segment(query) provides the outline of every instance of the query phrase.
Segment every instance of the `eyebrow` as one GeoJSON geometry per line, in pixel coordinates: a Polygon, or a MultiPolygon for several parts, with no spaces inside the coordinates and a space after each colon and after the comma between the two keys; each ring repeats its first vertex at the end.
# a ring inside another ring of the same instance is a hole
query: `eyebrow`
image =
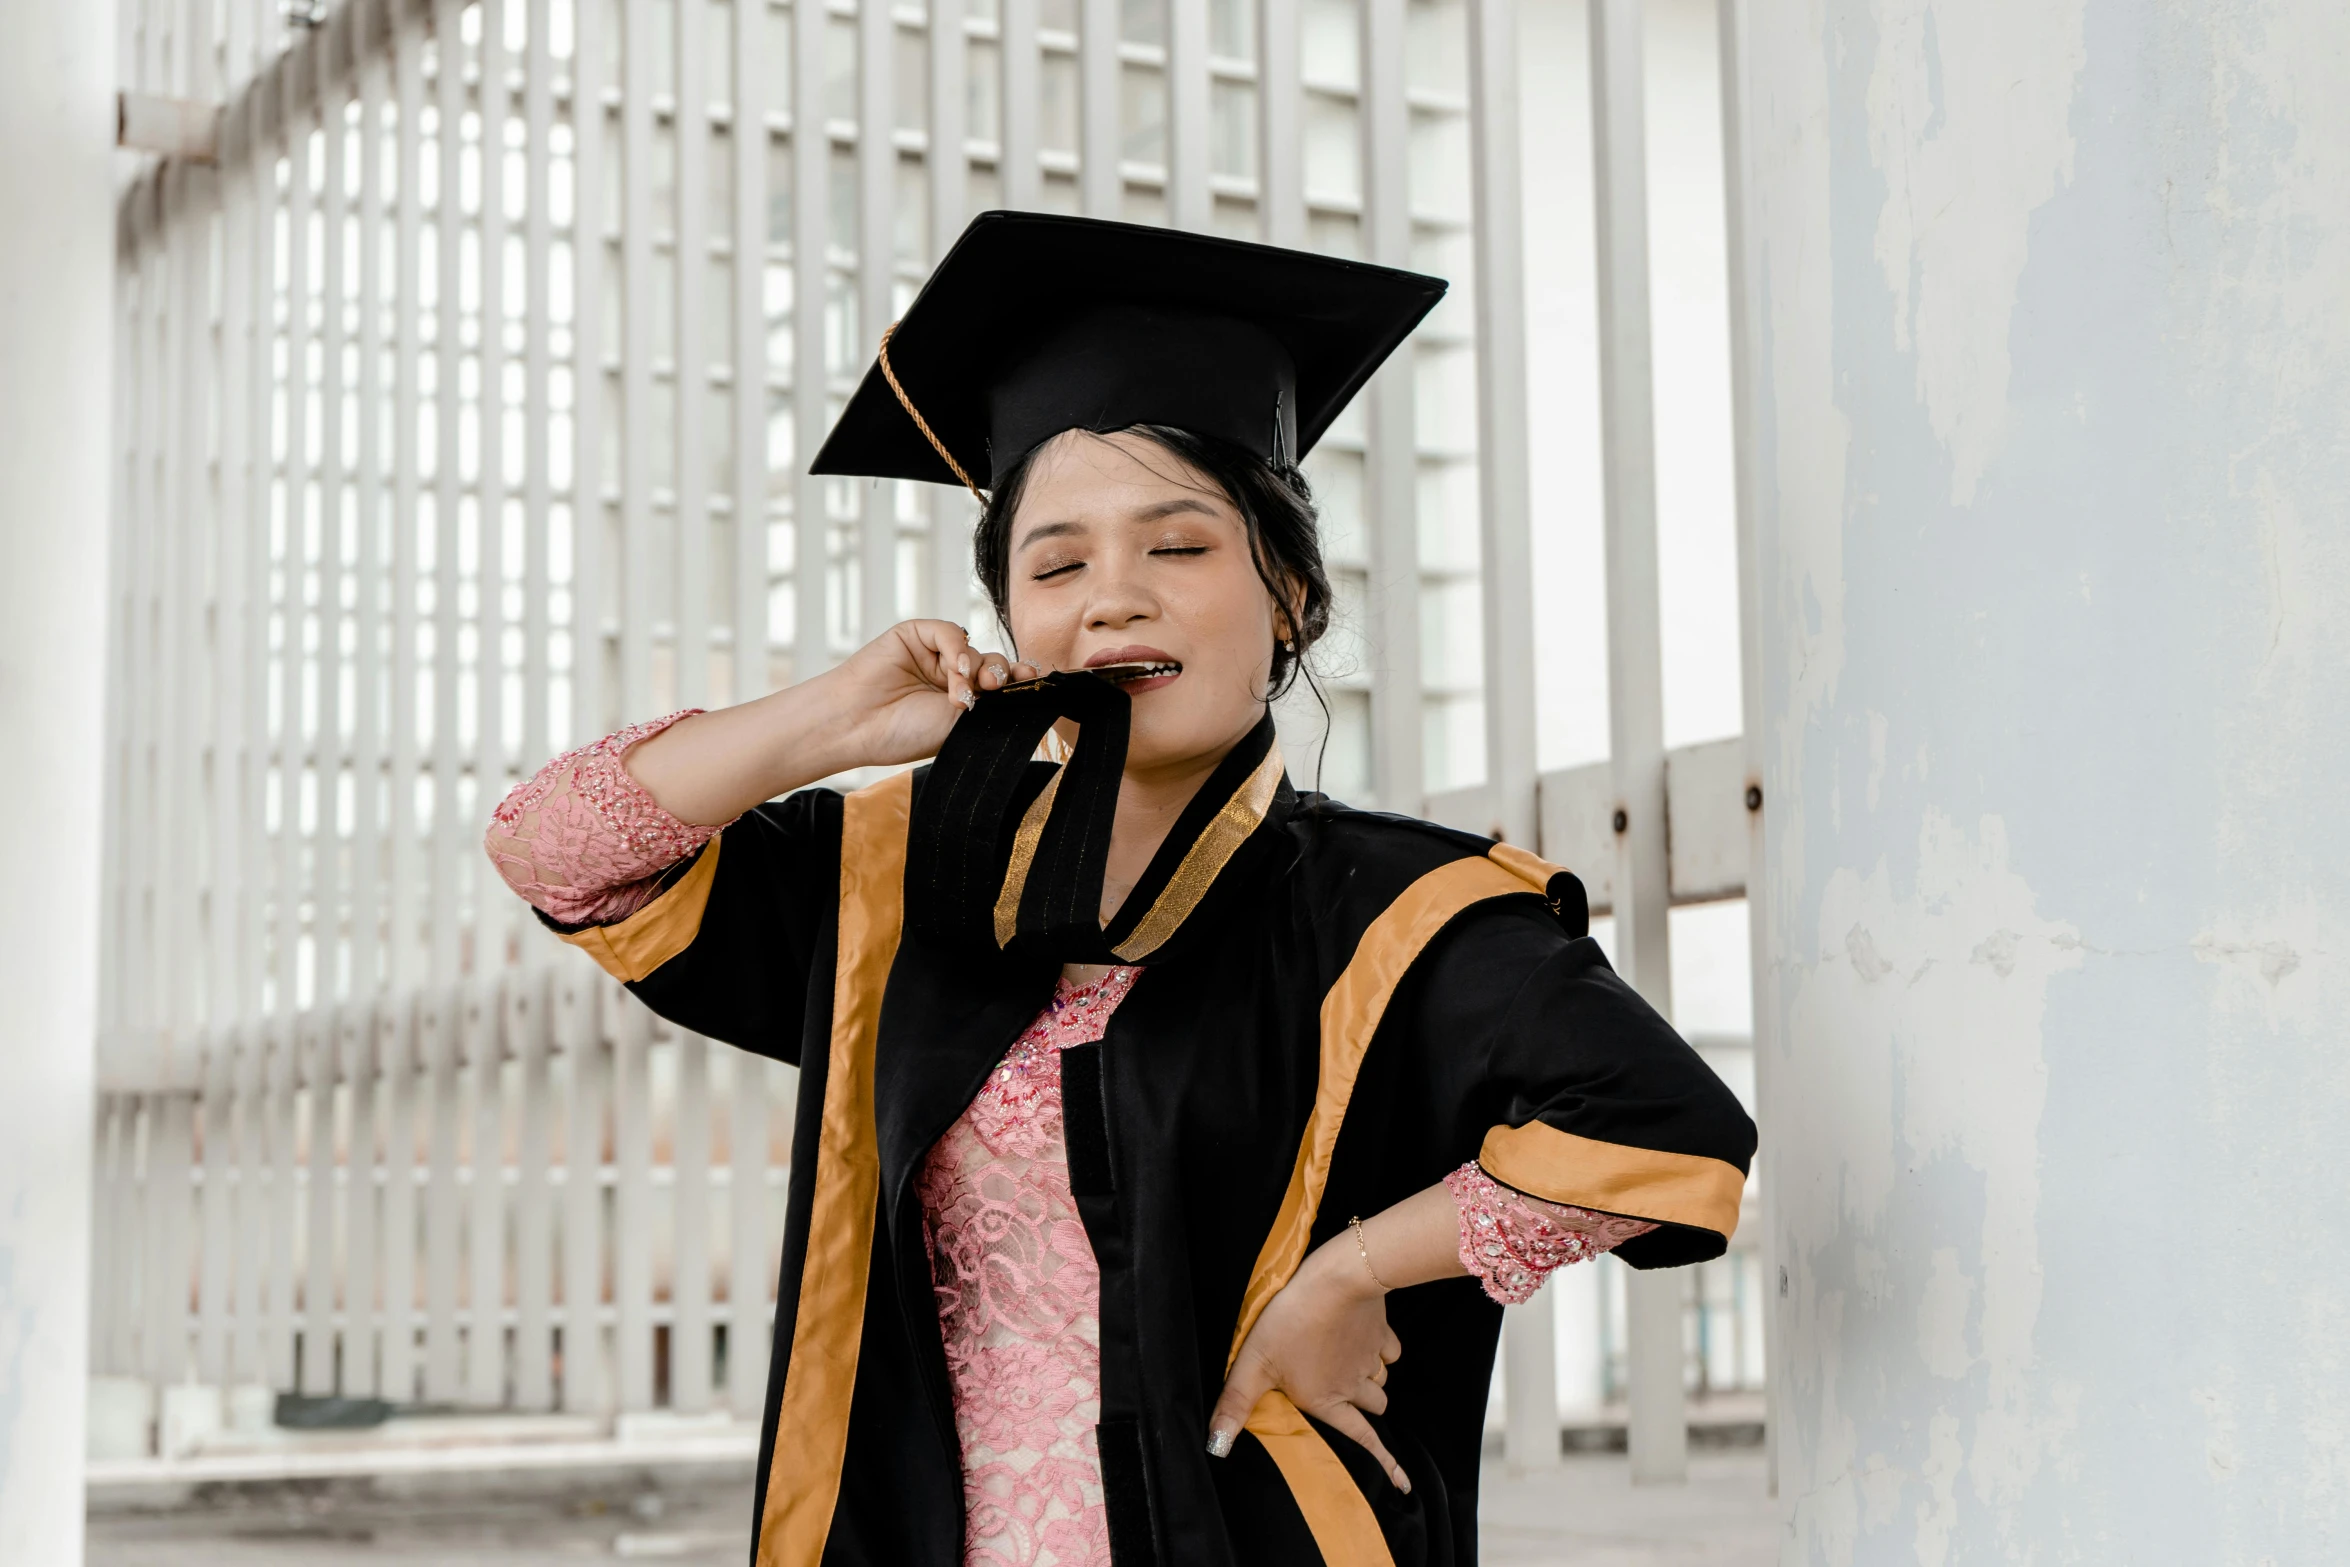
{"type": "MultiPolygon", "coordinates": [[[[1194,513],[1213,517],[1219,514],[1208,502],[1199,498],[1184,496],[1161,501],[1129,513],[1124,520],[1139,523],[1154,522],[1175,514],[1194,513]]],[[[1016,552],[1044,539],[1081,533],[1085,526],[1073,519],[1038,524],[1022,534],[1015,546],[1016,552]]]]}

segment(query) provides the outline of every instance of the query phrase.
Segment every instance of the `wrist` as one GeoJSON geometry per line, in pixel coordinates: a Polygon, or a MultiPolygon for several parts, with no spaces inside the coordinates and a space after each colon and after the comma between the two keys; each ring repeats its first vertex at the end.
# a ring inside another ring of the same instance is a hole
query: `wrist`
{"type": "Polygon", "coordinates": [[[1346,1298],[1364,1300],[1379,1299],[1390,1291],[1375,1272],[1375,1265],[1367,1266],[1353,1226],[1349,1224],[1311,1253],[1300,1274],[1312,1273],[1311,1286],[1346,1298]]]}

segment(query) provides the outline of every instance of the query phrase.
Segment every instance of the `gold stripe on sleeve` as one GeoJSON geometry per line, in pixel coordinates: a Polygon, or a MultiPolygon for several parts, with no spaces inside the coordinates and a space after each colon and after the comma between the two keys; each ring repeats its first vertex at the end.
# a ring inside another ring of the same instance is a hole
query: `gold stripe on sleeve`
{"type": "Polygon", "coordinates": [[[606,972],[625,983],[638,983],[689,947],[696,938],[705,913],[721,851],[723,834],[713,836],[695,864],[673,885],[624,921],[561,934],[561,939],[588,952],[606,972]]]}
{"type": "Polygon", "coordinates": [[[1497,1181],[1546,1200],[1599,1211],[1705,1229],[1730,1239],[1737,1225],[1746,1176],[1732,1164],[1708,1157],[1663,1152],[1590,1139],[1535,1121],[1519,1127],[1496,1126],[1489,1131],[1479,1152],[1479,1164],[1497,1181]]]}
{"type": "Polygon", "coordinates": [[[816,1567],[823,1553],[837,1502],[859,1355],[879,1185],[873,1078],[877,1028],[883,993],[900,938],[911,772],[901,772],[844,800],[836,964],[830,1041],[807,1246],[759,1534],[757,1567],[816,1567]]]}
{"type": "Polygon", "coordinates": [[[1528,882],[1537,890],[1546,890],[1551,879],[1564,872],[1565,868],[1544,860],[1524,849],[1507,843],[1496,843],[1488,851],[1488,858],[1528,882]]]}

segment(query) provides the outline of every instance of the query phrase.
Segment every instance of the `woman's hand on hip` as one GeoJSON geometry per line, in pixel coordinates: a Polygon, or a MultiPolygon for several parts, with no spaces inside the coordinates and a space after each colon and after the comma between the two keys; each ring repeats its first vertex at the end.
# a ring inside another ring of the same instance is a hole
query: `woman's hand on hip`
{"type": "Polygon", "coordinates": [[[888,629],[822,678],[834,687],[830,694],[857,733],[854,745],[862,765],[892,765],[935,755],[957,717],[969,708],[977,694],[1037,676],[1042,671],[1000,653],[982,653],[972,649],[963,628],[942,620],[909,620],[888,629]]]}
{"type": "Polygon", "coordinates": [[[1402,1345],[1385,1318],[1384,1293],[1364,1267],[1353,1234],[1344,1231],[1308,1256],[1290,1282],[1270,1299],[1242,1345],[1210,1418],[1210,1452],[1222,1457],[1260,1399],[1269,1391],[1279,1390],[1300,1410],[1346,1434],[1374,1456],[1399,1490],[1410,1491],[1410,1480],[1364,1416],[1385,1412],[1388,1367],[1400,1357],[1402,1345]]]}

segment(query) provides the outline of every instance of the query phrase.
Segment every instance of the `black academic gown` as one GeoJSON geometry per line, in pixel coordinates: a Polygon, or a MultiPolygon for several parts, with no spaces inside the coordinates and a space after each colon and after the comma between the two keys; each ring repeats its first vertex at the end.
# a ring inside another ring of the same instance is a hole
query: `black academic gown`
{"type": "MultiPolygon", "coordinates": [[[[1618,1251],[1634,1267],[1681,1265],[1721,1255],[1734,1224],[1755,1130],[1727,1088],[1610,967],[1589,934],[1575,877],[1485,839],[1292,791],[1267,725],[1210,780],[1127,905],[1157,908],[1147,963],[1100,1041],[1062,1054],[1070,1183],[1101,1269],[1101,1469],[1118,1567],[1290,1567],[1302,1563],[1468,1567],[1476,1561],[1476,1499],[1484,1416],[1501,1312],[1469,1278],[1394,1292],[1388,1316],[1404,1347],[1375,1427],[1414,1480],[1405,1496],[1356,1444],[1269,1395],[1227,1459],[1206,1454],[1207,1419],[1246,1326],[1314,1244],[1478,1159],[1496,1179],[1537,1196],[1659,1223],[1618,1251]]],[[[813,789],[750,812],[669,875],[657,901],[619,925],[566,932],[675,1024],[802,1068],[752,1560],[790,1567],[959,1567],[964,1526],[957,1436],[915,1178],[925,1155],[1051,995],[1060,963],[1033,935],[1054,872],[1052,833],[1037,841],[1053,769],[1014,758],[1003,823],[936,820],[942,760],[849,797],[813,789]],[[1009,890],[974,910],[951,859],[960,849],[1009,890]],[[968,937],[992,918],[1007,946],[968,937]]]]}

